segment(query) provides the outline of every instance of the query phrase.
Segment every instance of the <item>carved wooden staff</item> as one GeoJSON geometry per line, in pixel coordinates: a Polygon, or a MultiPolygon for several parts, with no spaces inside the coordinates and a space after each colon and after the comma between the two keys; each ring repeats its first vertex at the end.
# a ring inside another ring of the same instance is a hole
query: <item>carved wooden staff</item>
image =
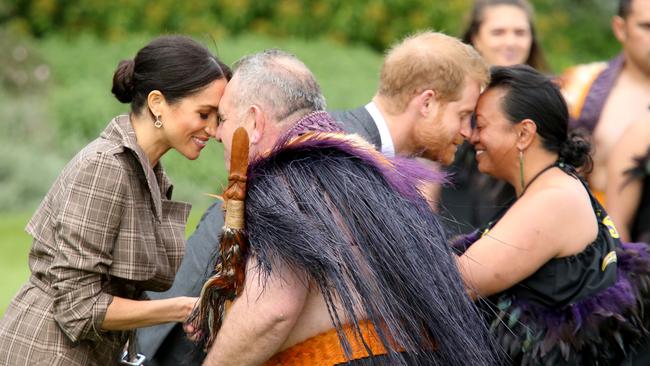
{"type": "Polygon", "coordinates": [[[247,239],[244,233],[244,219],[246,188],[246,175],[248,166],[249,140],[248,134],[244,128],[238,127],[233,134],[231,160],[227,186],[223,194],[225,213],[225,222],[220,239],[220,254],[213,274],[205,283],[201,292],[198,305],[190,316],[187,321],[193,333],[192,337],[207,350],[213,342],[222,324],[226,301],[233,301],[242,291],[245,275],[246,255],[248,247],[247,239]]]}

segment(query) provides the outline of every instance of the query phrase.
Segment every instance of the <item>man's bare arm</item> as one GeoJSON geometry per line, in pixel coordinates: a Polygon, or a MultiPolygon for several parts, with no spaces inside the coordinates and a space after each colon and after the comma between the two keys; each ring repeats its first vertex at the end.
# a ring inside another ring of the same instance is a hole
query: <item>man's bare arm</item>
{"type": "Polygon", "coordinates": [[[265,284],[261,279],[254,260],[249,259],[245,283],[243,292],[232,304],[228,310],[221,329],[204,362],[203,366],[238,365],[260,365],[270,358],[278,351],[288,337],[303,309],[308,293],[308,288],[304,280],[302,281],[294,271],[280,265],[275,265],[271,274],[265,284]]]}

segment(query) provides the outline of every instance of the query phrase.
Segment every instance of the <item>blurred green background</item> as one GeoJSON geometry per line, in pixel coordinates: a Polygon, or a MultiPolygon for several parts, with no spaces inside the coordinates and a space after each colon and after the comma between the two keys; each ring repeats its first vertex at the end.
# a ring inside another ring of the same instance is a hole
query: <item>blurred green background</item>
{"type": "MultiPolygon", "coordinates": [[[[330,0],[224,0],[201,1],[87,0],[0,0],[0,146],[0,304],[0,314],[29,274],[26,260],[31,240],[23,231],[25,224],[62,167],[80,148],[96,137],[114,115],[129,111],[110,94],[113,73],[119,60],[130,58],[155,35],[166,33],[187,33],[210,48],[228,64],[244,55],[274,46],[293,52],[313,70],[322,87],[330,109],[352,108],[367,102],[375,92],[383,50],[409,33],[426,27],[457,36],[462,31],[471,0],[378,0],[356,1],[330,0]]],[[[610,58],[619,50],[608,24],[618,2],[609,0],[535,0],[537,31],[553,72],[558,73],[573,64],[610,58]]],[[[163,157],[163,163],[175,184],[175,198],[194,204],[187,232],[191,233],[201,214],[211,201],[203,192],[220,192],[225,176],[220,145],[212,141],[197,161],[186,160],[173,151],[163,157]]]]}

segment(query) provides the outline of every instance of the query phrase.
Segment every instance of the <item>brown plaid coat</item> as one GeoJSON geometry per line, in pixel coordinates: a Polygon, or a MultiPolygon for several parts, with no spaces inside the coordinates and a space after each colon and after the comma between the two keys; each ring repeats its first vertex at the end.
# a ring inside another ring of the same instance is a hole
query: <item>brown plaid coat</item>
{"type": "Polygon", "coordinates": [[[112,120],[100,136],[76,155],[66,166],[27,225],[26,230],[34,239],[29,258],[31,277],[15,297],[0,322],[0,365],[114,365],[128,336],[128,332],[106,332],[101,330],[101,324],[113,295],[134,299],[143,298],[143,290],[161,291],[170,287],[184,251],[184,229],[190,206],[185,203],[170,201],[172,187],[160,164],[152,169],[145,154],[138,144],[128,116],[119,116],[112,120]]]}

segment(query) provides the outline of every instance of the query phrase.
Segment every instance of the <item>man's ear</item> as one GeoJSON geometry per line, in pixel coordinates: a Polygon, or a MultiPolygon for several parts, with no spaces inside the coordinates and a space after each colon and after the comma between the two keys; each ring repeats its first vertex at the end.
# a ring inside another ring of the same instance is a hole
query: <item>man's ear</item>
{"type": "Polygon", "coordinates": [[[164,108],[167,104],[165,99],[162,93],[158,90],[152,90],[147,97],[147,105],[154,118],[157,116],[162,116],[164,108]]]}
{"type": "Polygon", "coordinates": [[[627,35],[625,28],[625,19],[619,16],[614,16],[611,23],[612,29],[615,36],[620,43],[622,43],[626,41],[627,35]]]}
{"type": "Polygon", "coordinates": [[[428,116],[432,113],[436,113],[439,103],[436,92],[430,89],[426,89],[415,97],[418,108],[419,113],[423,116],[428,116]]]}
{"type": "Polygon", "coordinates": [[[252,132],[250,138],[250,144],[256,144],[260,142],[265,134],[268,122],[264,113],[257,105],[251,105],[249,108],[248,113],[250,113],[252,117],[252,132]]]}
{"type": "Polygon", "coordinates": [[[529,119],[523,119],[516,127],[518,136],[516,145],[519,150],[526,150],[532,143],[536,137],[537,131],[537,126],[533,120],[529,119]]]}

